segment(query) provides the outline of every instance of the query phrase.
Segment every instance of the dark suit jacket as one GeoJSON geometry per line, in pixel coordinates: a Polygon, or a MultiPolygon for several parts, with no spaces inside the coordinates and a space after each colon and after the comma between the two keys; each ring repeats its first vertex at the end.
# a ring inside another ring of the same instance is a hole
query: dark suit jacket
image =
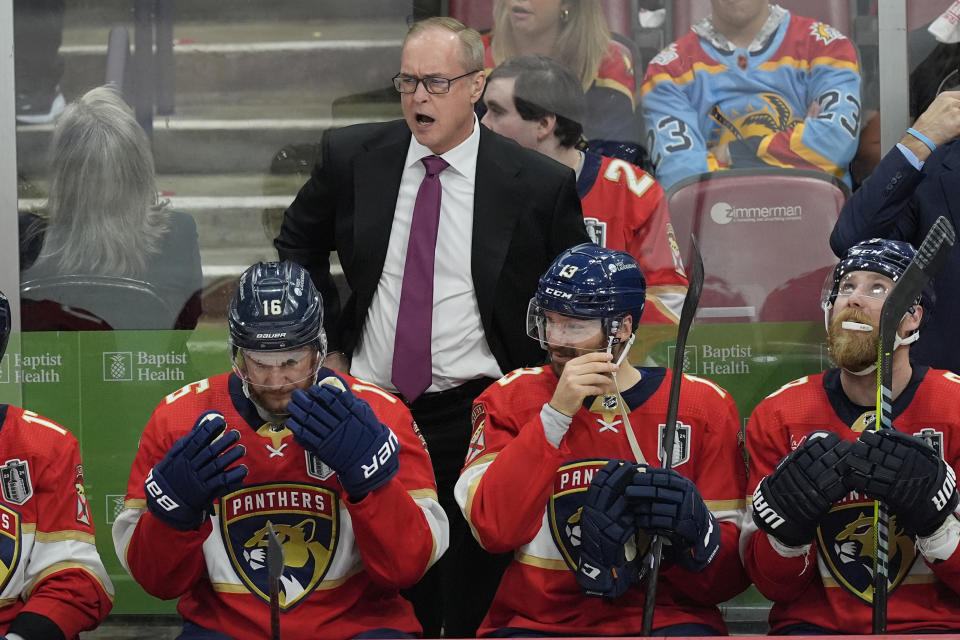
{"type": "MultiPolygon", "coordinates": [[[[926,233],[939,216],[946,216],[955,227],[960,230],[960,140],[955,140],[940,147],[927,158],[922,171],[917,171],[897,148],[891,149],[870,176],[845,205],[830,238],[831,249],[839,256],[857,242],[874,237],[904,240],[919,248],[926,233]]],[[[926,310],[920,338],[910,351],[915,361],[938,368],[960,371],[960,333],[956,329],[960,316],[960,249],[955,245],[934,281],[936,305],[926,310]]]]}
{"type": "MultiPolygon", "coordinates": [[[[325,324],[331,348],[351,354],[360,340],[362,328],[384,264],[401,177],[411,134],[404,120],[382,123],[357,125],[325,133],[321,146],[321,155],[309,179],[286,212],[281,231],[275,242],[280,257],[305,265],[325,300],[325,324]],[[329,252],[337,251],[351,294],[342,310],[330,273],[329,252]]],[[[475,186],[471,266],[480,315],[489,347],[504,372],[544,360],[538,343],[525,335],[525,315],[529,299],[534,295],[539,277],[563,249],[588,240],[576,191],[574,172],[537,152],[525,148],[481,126],[475,186]]]]}

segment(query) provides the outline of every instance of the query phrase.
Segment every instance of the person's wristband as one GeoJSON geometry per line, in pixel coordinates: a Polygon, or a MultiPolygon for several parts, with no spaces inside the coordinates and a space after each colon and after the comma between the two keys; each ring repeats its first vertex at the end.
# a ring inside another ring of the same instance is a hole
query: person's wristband
{"type": "Polygon", "coordinates": [[[906,130],[906,133],[921,141],[924,145],[928,147],[931,152],[936,150],[937,146],[932,140],[922,133],[911,127],[906,130]]]}

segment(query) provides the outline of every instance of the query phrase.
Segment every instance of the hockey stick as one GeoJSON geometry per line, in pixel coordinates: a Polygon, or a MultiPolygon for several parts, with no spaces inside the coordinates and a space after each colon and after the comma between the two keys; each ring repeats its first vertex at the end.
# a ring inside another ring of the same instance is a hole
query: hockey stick
{"type": "Polygon", "coordinates": [[[270,606],[270,616],[271,640],[280,640],[279,597],[279,581],[284,563],[284,555],[282,547],[277,537],[272,523],[268,521],[268,535],[267,560],[270,606]]]}
{"type": "MultiPolygon", "coordinates": [[[[903,317],[944,262],[955,241],[955,233],[953,227],[945,217],[941,216],[935,222],[926,235],[914,258],[889,292],[882,308],[880,317],[877,371],[877,393],[875,429],[893,429],[891,410],[892,406],[893,353],[897,329],[903,317]]],[[[875,559],[873,589],[872,632],[876,634],[886,633],[889,547],[889,515],[886,509],[879,501],[875,501],[874,526],[875,559]]]]}
{"type": "MultiPolygon", "coordinates": [[[[664,469],[671,468],[682,377],[686,342],[699,302],[702,291],[704,276],[702,259],[695,236],[691,235],[693,269],[689,282],[689,286],[682,308],[678,326],[670,391],[662,446],[663,456],[661,464],[664,469]]],[[[651,636],[663,544],[662,537],[658,535],[653,538],[648,556],[650,562],[642,619],[642,636],[651,636]]]]}

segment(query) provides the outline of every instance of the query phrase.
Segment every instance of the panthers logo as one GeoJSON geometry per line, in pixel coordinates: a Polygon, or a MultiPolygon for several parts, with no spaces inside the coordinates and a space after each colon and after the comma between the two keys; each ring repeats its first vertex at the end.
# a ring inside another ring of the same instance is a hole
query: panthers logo
{"type": "MultiPolygon", "coordinates": [[[[868,605],[873,603],[873,577],[875,550],[873,518],[873,502],[858,501],[834,507],[821,523],[817,541],[823,560],[831,575],[841,587],[868,605]]],[[[916,558],[915,542],[897,525],[895,516],[890,517],[890,555],[888,567],[888,592],[892,593],[903,581],[909,572],[916,558]]]]}
{"type": "Polygon", "coordinates": [[[220,520],[222,537],[235,571],[252,593],[269,603],[269,591],[267,561],[268,524],[272,523],[283,550],[284,562],[280,578],[280,608],[288,611],[316,589],[329,569],[337,544],[339,531],[337,494],[328,489],[311,485],[278,483],[276,484],[247,486],[222,498],[220,520]]]}
{"type": "Polygon", "coordinates": [[[730,109],[727,113],[718,105],[714,105],[710,112],[710,117],[719,125],[713,132],[718,138],[710,144],[727,144],[736,140],[757,137],[763,137],[779,132],[788,131],[803,122],[803,117],[795,117],[791,108],[786,99],[776,93],[765,93],[758,96],[749,98],[747,104],[739,109],[730,109]]]}
{"type": "Polygon", "coordinates": [[[12,576],[15,572],[20,558],[21,544],[21,535],[20,518],[18,513],[5,505],[0,504],[0,592],[4,589],[12,576]]]}

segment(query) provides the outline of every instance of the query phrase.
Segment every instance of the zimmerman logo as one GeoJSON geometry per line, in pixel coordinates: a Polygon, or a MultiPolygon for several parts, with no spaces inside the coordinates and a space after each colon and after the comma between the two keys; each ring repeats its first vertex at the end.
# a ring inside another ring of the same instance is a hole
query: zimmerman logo
{"type": "Polygon", "coordinates": [[[739,207],[723,202],[718,202],[712,206],[710,211],[711,219],[718,224],[723,225],[733,222],[776,222],[800,220],[802,216],[802,205],[785,205],[739,207]]]}
{"type": "Polygon", "coordinates": [[[103,381],[133,381],[133,361],[132,352],[103,352],[103,381]]]}

